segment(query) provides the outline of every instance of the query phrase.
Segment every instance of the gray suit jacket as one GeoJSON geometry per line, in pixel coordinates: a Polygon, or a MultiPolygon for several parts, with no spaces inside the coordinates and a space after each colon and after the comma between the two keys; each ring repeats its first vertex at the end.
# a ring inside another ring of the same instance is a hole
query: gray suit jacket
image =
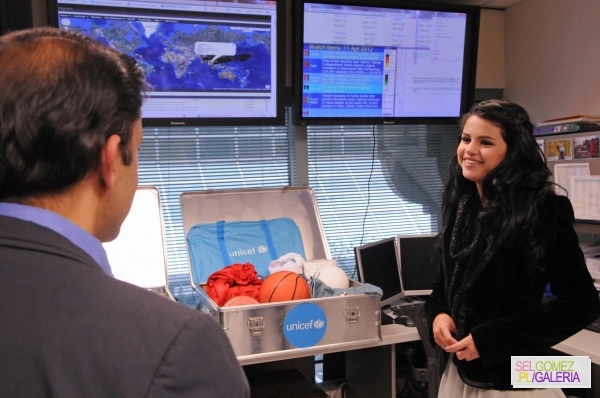
{"type": "Polygon", "coordinates": [[[87,254],[62,236],[33,223],[0,216],[0,397],[161,397],[250,397],[248,383],[225,334],[216,321],[205,315],[153,293],[107,276],[87,254]]]}

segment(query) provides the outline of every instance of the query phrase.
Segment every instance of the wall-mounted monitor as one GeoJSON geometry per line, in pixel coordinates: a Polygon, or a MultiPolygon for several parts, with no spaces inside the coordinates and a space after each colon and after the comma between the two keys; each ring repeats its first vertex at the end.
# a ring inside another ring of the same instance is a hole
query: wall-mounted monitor
{"type": "Polygon", "coordinates": [[[143,106],[142,113],[144,127],[161,126],[243,125],[284,125],[285,47],[285,2],[264,0],[224,1],[166,0],[47,0],[49,25],[81,32],[133,57],[144,70],[151,89],[143,106]]]}
{"type": "Polygon", "coordinates": [[[294,12],[294,26],[295,38],[293,62],[295,124],[433,124],[456,123],[457,118],[470,107],[474,99],[477,48],[480,12],[478,7],[454,5],[437,5],[400,1],[378,0],[296,0],[294,12]]]}

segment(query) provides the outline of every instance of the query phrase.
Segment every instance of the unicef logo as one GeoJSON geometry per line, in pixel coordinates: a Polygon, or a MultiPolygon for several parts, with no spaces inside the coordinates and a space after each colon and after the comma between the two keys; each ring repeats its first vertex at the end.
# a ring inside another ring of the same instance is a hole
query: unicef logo
{"type": "Polygon", "coordinates": [[[327,330],[327,317],[324,311],[318,305],[310,303],[304,303],[294,307],[285,317],[283,328],[285,337],[289,343],[298,348],[305,348],[313,346],[320,342],[327,330]]]}
{"type": "Polygon", "coordinates": [[[258,252],[262,254],[266,253],[268,250],[268,248],[266,246],[262,245],[258,247],[258,252]]]}

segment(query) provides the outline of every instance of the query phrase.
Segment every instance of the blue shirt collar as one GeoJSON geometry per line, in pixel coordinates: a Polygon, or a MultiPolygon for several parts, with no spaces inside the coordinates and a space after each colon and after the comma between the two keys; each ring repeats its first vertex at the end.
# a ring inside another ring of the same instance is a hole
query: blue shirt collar
{"type": "Polygon", "coordinates": [[[16,218],[21,220],[28,221],[47,228],[61,235],[66,238],[85,252],[95,261],[96,261],[106,274],[110,276],[114,276],[111,269],[106,252],[100,240],[67,219],[51,211],[36,207],[18,204],[0,202],[0,215],[16,218]]]}

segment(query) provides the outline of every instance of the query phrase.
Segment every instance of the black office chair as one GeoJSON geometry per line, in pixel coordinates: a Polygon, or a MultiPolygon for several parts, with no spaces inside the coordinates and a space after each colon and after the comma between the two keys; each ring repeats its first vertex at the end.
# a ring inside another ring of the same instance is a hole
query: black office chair
{"type": "Polygon", "coordinates": [[[439,367],[441,352],[438,347],[430,343],[428,329],[424,309],[424,303],[416,306],[413,318],[422,343],[425,355],[425,366],[418,367],[414,365],[414,361],[412,355],[407,355],[409,369],[412,378],[424,388],[426,388],[428,398],[437,398],[441,378],[441,373],[439,367]]]}

